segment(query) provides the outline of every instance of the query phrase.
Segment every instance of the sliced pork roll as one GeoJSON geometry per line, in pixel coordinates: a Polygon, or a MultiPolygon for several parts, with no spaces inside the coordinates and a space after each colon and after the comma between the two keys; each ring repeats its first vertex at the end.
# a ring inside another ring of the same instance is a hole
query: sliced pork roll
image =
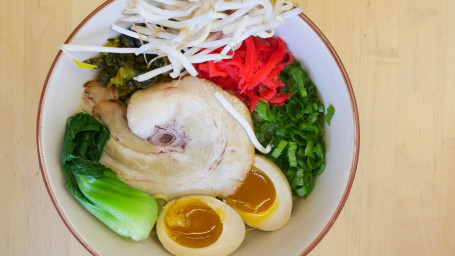
{"type": "Polygon", "coordinates": [[[221,92],[242,116],[252,124],[251,116],[246,106],[236,97],[226,92],[211,82],[188,76],[183,79],[161,84],[139,91],[132,95],[126,110],[124,105],[117,101],[103,101],[98,104],[94,111],[109,128],[111,133],[111,138],[106,144],[101,162],[115,171],[120,178],[132,186],[152,194],[162,194],[172,199],[183,195],[196,194],[224,197],[233,194],[250,169],[254,161],[254,147],[244,129],[221,105],[214,96],[215,92],[221,92]]]}

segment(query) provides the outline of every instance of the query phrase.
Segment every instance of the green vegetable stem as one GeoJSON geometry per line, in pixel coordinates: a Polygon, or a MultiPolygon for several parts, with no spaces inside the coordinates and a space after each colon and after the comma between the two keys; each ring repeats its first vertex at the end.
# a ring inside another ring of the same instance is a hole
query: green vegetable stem
{"type": "Polygon", "coordinates": [[[286,66],[280,74],[279,78],[285,85],[283,88],[283,93],[293,93],[283,106],[270,106],[267,102],[263,100],[258,103],[253,114],[253,119],[256,135],[259,141],[264,145],[271,144],[273,149],[271,153],[267,154],[281,169],[285,174],[288,180],[294,195],[301,197],[307,196],[313,191],[315,177],[319,175],[324,171],[325,165],[324,120],[329,124],[335,112],[335,108],[331,105],[327,108],[327,114],[325,114],[325,108],[318,96],[316,87],[308,75],[302,68],[299,62],[296,61],[286,66]]]}
{"type": "Polygon", "coordinates": [[[62,157],[63,170],[66,178],[65,185],[71,193],[86,209],[112,230],[118,234],[136,241],[146,239],[155,223],[157,218],[158,206],[156,200],[151,196],[139,190],[132,188],[119,179],[112,170],[98,162],[100,158],[105,144],[110,137],[110,133],[107,127],[88,114],[84,113],[79,113],[67,120],[62,157]]]}

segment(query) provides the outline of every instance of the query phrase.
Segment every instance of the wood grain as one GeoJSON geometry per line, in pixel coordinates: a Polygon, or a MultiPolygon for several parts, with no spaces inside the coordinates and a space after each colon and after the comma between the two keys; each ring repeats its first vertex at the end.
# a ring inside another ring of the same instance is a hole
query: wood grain
{"type": "MultiPolygon", "coordinates": [[[[455,61],[455,2],[448,0],[344,0],[297,0],[304,11],[325,34],[339,54],[350,76],[356,96],[360,115],[361,135],[360,161],[351,194],[341,214],[330,231],[310,255],[455,255],[455,203],[455,61]]],[[[0,5],[0,153],[2,164],[0,179],[0,255],[89,255],[64,226],[48,197],[40,172],[36,153],[35,130],[38,103],[45,77],[59,46],[84,17],[104,1],[62,0],[1,0],[0,5]]]]}

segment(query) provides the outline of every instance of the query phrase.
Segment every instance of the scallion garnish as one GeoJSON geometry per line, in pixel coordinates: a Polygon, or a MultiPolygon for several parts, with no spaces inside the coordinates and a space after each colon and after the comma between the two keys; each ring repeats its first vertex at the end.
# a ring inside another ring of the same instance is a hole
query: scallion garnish
{"type": "Polygon", "coordinates": [[[271,155],[272,157],[277,158],[281,155],[282,151],[285,149],[288,144],[288,141],[284,140],[281,140],[278,145],[274,150],[271,155]]]}
{"type": "Polygon", "coordinates": [[[324,118],[325,118],[325,119],[329,126],[331,122],[332,117],[333,118],[335,111],[335,107],[334,109],[333,105],[330,105],[327,109],[327,113],[324,118]]]}
{"type": "Polygon", "coordinates": [[[259,101],[255,111],[254,120],[255,133],[261,144],[271,144],[274,149],[270,154],[265,154],[274,158],[275,162],[285,174],[288,180],[294,195],[300,197],[309,195],[313,189],[315,177],[321,174],[325,168],[324,125],[325,120],[330,126],[330,121],[335,111],[331,104],[327,109],[327,113],[317,94],[316,87],[298,62],[294,61],[293,63],[285,67],[279,77],[284,84],[283,93],[290,93],[293,95],[281,106],[268,105],[265,101],[259,101]],[[286,154],[282,154],[284,150],[288,150],[286,154]]]}
{"type": "Polygon", "coordinates": [[[297,155],[296,157],[297,143],[295,142],[289,142],[289,145],[287,153],[289,164],[290,167],[297,167],[297,155]]]}
{"type": "Polygon", "coordinates": [[[273,121],[273,117],[274,118],[270,111],[270,108],[268,103],[263,101],[259,101],[256,106],[255,110],[261,119],[268,121],[273,121]]]}

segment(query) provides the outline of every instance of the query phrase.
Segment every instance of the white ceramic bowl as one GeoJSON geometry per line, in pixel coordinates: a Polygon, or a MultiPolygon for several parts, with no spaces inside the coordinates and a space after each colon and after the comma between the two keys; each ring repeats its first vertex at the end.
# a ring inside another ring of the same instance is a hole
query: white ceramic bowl
{"type": "MultiPolygon", "coordinates": [[[[290,221],[283,229],[273,232],[251,232],[234,255],[304,255],[313,249],[329,230],[339,214],[348,196],[355,174],[359,151],[359,119],[354,94],[347,74],[339,58],[328,41],[315,25],[303,15],[289,19],[276,31],[286,42],[293,55],[307,68],[311,77],[317,86],[322,99],[326,106],[333,104],[336,110],[331,126],[326,128],[327,158],[326,171],[317,179],[315,188],[308,199],[296,200],[290,221]]],[[[132,242],[122,238],[112,232],[82,207],[66,189],[60,159],[66,119],[76,113],[84,83],[96,76],[95,72],[77,68],[70,60],[59,52],[51,67],[44,86],[39,107],[37,131],[38,153],[44,181],[52,201],[62,219],[72,233],[88,251],[94,255],[168,255],[154,235],[142,242],[132,242]]],[[[127,0],[108,1],[98,8],[83,21],[68,38],[67,42],[95,45],[102,45],[108,38],[116,35],[109,26],[121,17],[121,11],[127,4],[127,0]]],[[[91,55],[79,54],[76,58],[83,59],[91,55]]]]}

